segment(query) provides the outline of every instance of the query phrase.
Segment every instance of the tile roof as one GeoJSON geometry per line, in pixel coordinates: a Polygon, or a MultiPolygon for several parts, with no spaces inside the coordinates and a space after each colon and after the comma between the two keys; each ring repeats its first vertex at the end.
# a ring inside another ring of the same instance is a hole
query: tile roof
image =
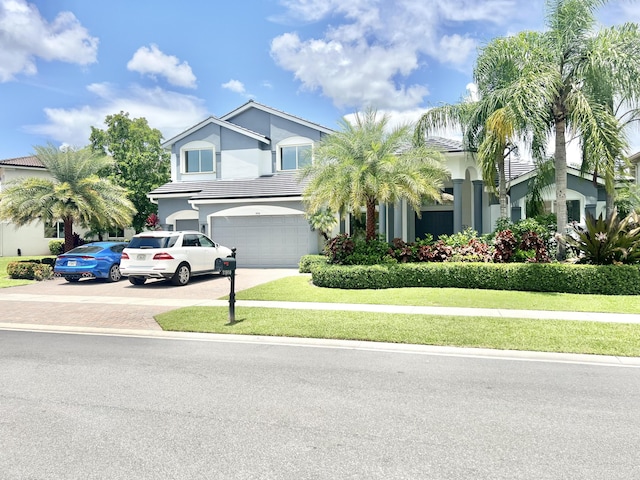
{"type": "Polygon", "coordinates": [[[428,137],[426,141],[427,146],[445,153],[464,152],[464,147],[461,141],[440,137],[428,137]]]}
{"type": "Polygon", "coordinates": [[[272,175],[248,179],[226,180],[214,180],[194,182],[184,182],[168,183],[152,191],[149,195],[153,197],[159,197],[172,194],[192,194],[190,199],[197,200],[232,199],[261,198],[296,197],[302,195],[305,182],[300,182],[296,171],[282,172],[272,175]]]}
{"type": "Polygon", "coordinates": [[[28,156],[15,158],[10,159],[0,160],[0,166],[4,165],[11,166],[27,167],[36,168],[40,168],[44,169],[46,168],[38,158],[34,156],[28,156]]]}

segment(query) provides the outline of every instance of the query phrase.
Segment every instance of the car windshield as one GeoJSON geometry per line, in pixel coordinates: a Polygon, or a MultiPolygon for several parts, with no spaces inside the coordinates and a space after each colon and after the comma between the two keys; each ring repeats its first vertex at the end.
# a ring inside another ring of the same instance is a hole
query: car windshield
{"type": "Polygon", "coordinates": [[[177,238],[176,234],[169,236],[164,237],[152,236],[147,236],[133,237],[127,248],[149,249],[154,248],[169,248],[175,245],[177,238]]]}
{"type": "Polygon", "coordinates": [[[65,253],[68,254],[83,254],[96,253],[102,250],[102,247],[93,245],[87,245],[83,246],[80,246],[73,249],[65,253]]]}

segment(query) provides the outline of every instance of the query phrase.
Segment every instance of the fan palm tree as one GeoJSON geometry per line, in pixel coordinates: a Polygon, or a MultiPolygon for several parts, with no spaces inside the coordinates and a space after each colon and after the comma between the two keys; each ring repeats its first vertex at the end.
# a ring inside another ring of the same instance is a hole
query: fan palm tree
{"type": "Polygon", "coordinates": [[[35,147],[35,154],[51,174],[53,179],[31,177],[15,181],[0,193],[0,218],[11,221],[20,227],[37,220],[49,223],[61,221],[64,223],[65,251],[73,248],[73,225],[77,222],[85,226],[93,222],[123,227],[129,226],[136,209],[128,199],[126,190],[103,178],[97,177],[97,172],[109,166],[113,160],[105,155],[97,154],[86,148],[82,149],[68,148],[61,150],[53,145],[35,147]]]}
{"type": "Polygon", "coordinates": [[[354,124],[342,118],[339,130],[323,138],[314,151],[313,163],[302,170],[301,177],[308,180],[304,194],[307,210],[313,212],[326,208],[343,214],[350,213],[359,217],[362,209],[366,209],[366,239],[371,240],[376,238],[375,209],[378,203],[395,203],[404,199],[419,215],[421,206],[425,200],[441,201],[443,183],[448,174],[441,162],[440,154],[425,147],[412,145],[413,125],[407,124],[389,128],[389,115],[379,116],[373,108],[356,114],[354,124]]]}
{"type": "MultiPolygon", "coordinates": [[[[541,128],[546,125],[547,137],[555,136],[556,210],[558,232],[565,232],[567,224],[567,211],[566,200],[567,178],[566,143],[568,132],[580,138],[584,161],[594,165],[600,165],[600,170],[613,170],[616,160],[623,157],[628,146],[619,122],[605,98],[623,97],[634,106],[640,97],[640,84],[636,81],[640,74],[640,32],[637,24],[630,23],[596,31],[595,11],[607,0],[547,0],[547,30],[543,32],[523,32],[517,35],[492,41],[480,53],[474,73],[475,80],[482,95],[496,103],[510,105],[510,114],[515,115],[515,125],[530,122],[541,128]]],[[[532,149],[536,158],[544,158],[544,144],[538,141],[532,149]]],[[[565,254],[564,244],[559,246],[558,257],[563,258],[565,254]]],[[[614,188],[611,180],[606,188],[614,188]]]]}

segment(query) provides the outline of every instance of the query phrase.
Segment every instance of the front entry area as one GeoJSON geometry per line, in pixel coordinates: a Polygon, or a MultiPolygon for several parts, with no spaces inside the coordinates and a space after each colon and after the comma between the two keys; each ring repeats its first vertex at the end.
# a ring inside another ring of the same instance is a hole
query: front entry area
{"type": "Polygon", "coordinates": [[[431,234],[434,240],[437,240],[439,236],[444,234],[449,235],[454,232],[454,213],[451,209],[446,211],[423,211],[420,219],[416,214],[415,217],[415,228],[416,238],[424,239],[426,234],[431,234]]]}

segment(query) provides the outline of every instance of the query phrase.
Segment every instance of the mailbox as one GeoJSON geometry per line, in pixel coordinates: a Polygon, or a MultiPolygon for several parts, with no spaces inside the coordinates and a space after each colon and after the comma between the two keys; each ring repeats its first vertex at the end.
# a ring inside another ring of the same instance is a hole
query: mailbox
{"type": "Polygon", "coordinates": [[[232,257],[227,257],[223,258],[217,258],[215,262],[215,270],[220,271],[224,275],[231,275],[236,269],[236,259],[232,257]]]}

